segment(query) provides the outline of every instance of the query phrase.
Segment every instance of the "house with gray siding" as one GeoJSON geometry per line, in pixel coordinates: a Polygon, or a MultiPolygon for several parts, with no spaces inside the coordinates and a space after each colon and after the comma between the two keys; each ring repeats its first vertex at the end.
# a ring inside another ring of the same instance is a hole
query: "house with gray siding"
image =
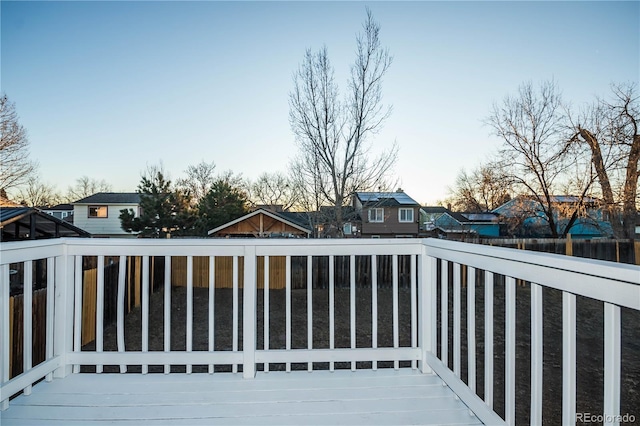
{"type": "Polygon", "coordinates": [[[120,210],[127,209],[133,210],[136,216],[140,216],[140,194],[136,193],[114,193],[100,192],[72,203],[74,210],[74,225],[89,232],[95,237],[135,237],[136,233],[128,233],[121,229],[120,210]]]}

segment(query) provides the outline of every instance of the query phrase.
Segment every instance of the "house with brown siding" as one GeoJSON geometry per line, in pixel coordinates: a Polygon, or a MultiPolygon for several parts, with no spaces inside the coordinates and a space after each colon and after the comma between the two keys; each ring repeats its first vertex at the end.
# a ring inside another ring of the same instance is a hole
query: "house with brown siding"
{"type": "Polygon", "coordinates": [[[396,192],[356,192],[353,197],[352,205],[359,214],[362,220],[360,236],[366,238],[417,237],[419,232],[419,214],[420,204],[400,190],[396,192]]]}

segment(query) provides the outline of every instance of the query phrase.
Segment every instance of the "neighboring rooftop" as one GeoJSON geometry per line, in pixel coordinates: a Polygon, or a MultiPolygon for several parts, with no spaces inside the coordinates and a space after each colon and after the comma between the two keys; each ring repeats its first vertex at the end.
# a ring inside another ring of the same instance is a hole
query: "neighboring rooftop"
{"type": "Polygon", "coordinates": [[[439,214],[441,215],[446,214],[453,218],[457,221],[461,223],[465,223],[471,221],[466,215],[457,212],[453,212],[447,208],[442,206],[425,206],[420,208],[424,213],[429,214],[439,214]]]}
{"type": "Polygon", "coordinates": [[[416,206],[420,204],[414,200],[405,193],[403,192],[356,192],[355,196],[365,205],[389,206],[410,205],[416,206]]]}
{"type": "Polygon", "coordinates": [[[64,204],[60,204],[50,207],[42,208],[42,210],[49,211],[66,211],[73,210],[73,205],[68,203],[62,203],[64,204]]]}
{"type": "Polygon", "coordinates": [[[24,207],[2,207],[0,210],[0,232],[2,241],[10,241],[30,239],[40,239],[64,237],[90,237],[91,234],[67,222],[34,208],[24,207]]]}
{"type": "Polygon", "coordinates": [[[71,204],[140,204],[140,193],[120,193],[104,192],[100,192],[76,201],[71,204]]]}

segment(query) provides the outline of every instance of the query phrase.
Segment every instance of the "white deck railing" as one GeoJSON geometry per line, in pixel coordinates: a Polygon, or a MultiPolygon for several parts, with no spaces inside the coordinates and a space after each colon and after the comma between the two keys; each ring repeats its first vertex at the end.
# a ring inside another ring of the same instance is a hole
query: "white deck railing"
{"type": "Polygon", "coordinates": [[[576,295],[603,301],[605,310],[604,413],[615,419],[620,413],[620,306],[640,310],[640,267],[440,240],[186,240],[61,239],[41,241],[3,243],[0,261],[0,346],[0,408],[7,409],[11,395],[21,392],[29,394],[34,383],[78,372],[81,365],[92,365],[99,374],[105,365],[119,365],[122,373],[131,365],[140,365],[146,374],[150,365],[163,365],[167,374],[173,365],[185,365],[188,374],[194,365],[208,365],[211,374],[215,365],[230,365],[235,373],[241,365],[243,378],[253,378],[259,365],[267,372],[271,363],[284,363],[288,372],[293,363],[305,363],[310,371],[316,363],[327,363],[332,370],[337,362],[347,362],[354,371],[358,362],[369,362],[374,370],[378,361],[392,361],[395,369],[405,365],[438,374],[483,421],[491,423],[500,420],[493,410],[494,347],[493,278],[496,273],[505,277],[505,324],[498,325],[505,331],[505,420],[509,424],[515,424],[516,279],[531,282],[531,424],[542,422],[542,286],[563,291],[563,424],[576,423],[576,295]],[[187,257],[186,348],[180,351],[171,350],[171,292],[164,291],[164,351],[149,351],[149,258],[165,257],[165,284],[171,280],[171,256],[187,257]],[[312,327],[307,327],[307,348],[292,348],[292,257],[306,257],[306,324],[314,324],[312,262],[317,257],[328,258],[328,306],[329,348],[314,348],[312,327]],[[233,256],[232,310],[232,350],[214,350],[215,259],[219,256],[233,256]],[[10,379],[9,364],[9,298],[10,264],[24,264],[23,373],[10,379]],[[141,351],[125,351],[125,268],[127,256],[142,256],[141,303],[141,351]],[[34,260],[46,259],[47,290],[46,359],[34,367],[32,352],[31,272],[34,260]],[[285,256],[286,341],[283,348],[270,348],[269,261],[273,256],[285,256]],[[193,258],[209,257],[208,350],[193,350],[193,258]],[[95,351],[83,351],[81,345],[83,297],[82,259],[87,256],[98,257],[95,351]],[[357,347],[356,296],[356,256],[370,256],[371,314],[371,343],[367,348],[357,347]],[[392,344],[381,348],[377,341],[379,280],[376,275],[378,256],[392,256],[392,344]],[[104,266],[106,257],[119,257],[117,317],[117,351],[104,351],[104,266]],[[477,270],[483,275],[484,299],[484,354],[477,353],[475,286],[477,270]],[[409,324],[400,323],[400,298],[398,258],[409,257],[409,324]],[[333,309],[337,285],[349,287],[350,308],[347,316],[339,317],[333,309]],[[336,256],[347,256],[350,270],[348,283],[335,283],[334,267],[336,256]],[[335,348],[336,324],[348,324],[350,347],[335,348]],[[484,400],[477,396],[477,360],[483,360],[484,400]],[[466,324],[462,324],[461,284],[466,284],[466,324]],[[258,259],[262,257],[265,285],[258,290],[258,259]],[[410,344],[400,345],[400,327],[409,327],[410,344]],[[461,330],[467,334],[467,360],[461,358],[461,330]],[[453,324],[449,324],[449,294],[453,299],[453,324]],[[258,292],[263,292],[264,310],[258,312],[258,292]],[[463,361],[468,371],[466,384],[460,377],[463,361]],[[263,315],[264,330],[257,330],[258,315],[263,315]],[[449,346],[453,349],[453,366],[449,368],[449,346]],[[243,262],[243,283],[239,273],[240,258],[243,262]],[[466,266],[466,280],[461,279],[462,266],[466,266]],[[453,342],[448,342],[449,330],[453,330],[453,342]],[[258,348],[259,333],[264,343],[258,348]],[[451,262],[453,277],[447,274],[451,262]]]}

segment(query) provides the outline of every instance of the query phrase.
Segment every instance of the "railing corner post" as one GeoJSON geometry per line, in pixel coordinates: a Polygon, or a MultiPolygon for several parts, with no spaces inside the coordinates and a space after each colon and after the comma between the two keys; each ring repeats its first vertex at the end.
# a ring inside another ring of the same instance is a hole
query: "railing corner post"
{"type": "Polygon", "coordinates": [[[437,324],[436,288],[437,282],[437,259],[428,256],[424,243],[422,246],[422,252],[419,256],[418,269],[418,273],[419,307],[419,336],[418,344],[421,354],[421,358],[419,362],[419,368],[422,373],[429,373],[432,371],[427,361],[427,353],[435,353],[436,348],[437,324]]]}
{"type": "Polygon", "coordinates": [[[54,355],[60,358],[60,366],[54,372],[54,378],[63,378],[72,373],[72,365],[67,362],[67,354],[73,351],[73,343],[74,311],[73,307],[74,303],[74,257],[67,254],[65,246],[63,255],[55,258],[55,294],[53,320],[54,322],[54,355]]]}
{"type": "Polygon", "coordinates": [[[243,333],[242,337],[243,345],[243,378],[254,378],[256,373],[256,364],[257,326],[257,268],[256,249],[255,245],[246,245],[244,249],[243,294],[243,333]]]}

